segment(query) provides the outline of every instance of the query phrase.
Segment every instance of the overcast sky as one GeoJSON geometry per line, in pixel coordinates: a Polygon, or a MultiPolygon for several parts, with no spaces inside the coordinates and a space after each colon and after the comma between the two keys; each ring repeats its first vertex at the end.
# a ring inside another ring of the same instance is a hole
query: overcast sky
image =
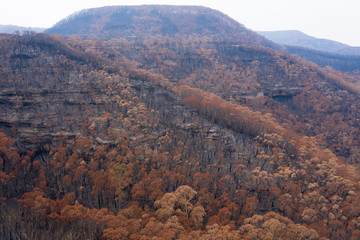
{"type": "Polygon", "coordinates": [[[0,5],[0,25],[10,24],[28,27],[42,27],[46,28],[50,27],[62,19],[75,12],[83,9],[111,5],[165,4],[178,5],[200,5],[209,7],[219,10],[253,30],[299,30],[309,35],[320,38],[325,38],[342,42],[354,46],[360,46],[360,0],[231,0],[161,0],[71,0],[1,0],[0,5]]]}

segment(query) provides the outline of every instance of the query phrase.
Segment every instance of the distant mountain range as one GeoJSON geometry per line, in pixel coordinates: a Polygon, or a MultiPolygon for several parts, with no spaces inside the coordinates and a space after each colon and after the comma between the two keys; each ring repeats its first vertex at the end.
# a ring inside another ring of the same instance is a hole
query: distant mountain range
{"type": "Polygon", "coordinates": [[[11,34],[17,31],[22,32],[29,31],[42,32],[46,29],[44,28],[39,28],[25,27],[13,25],[0,25],[0,33],[7,33],[11,34]]]}
{"type": "Polygon", "coordinates": [[[360,47],[354,47],[338,42],[332,40],[316,38],[295,30],[291,30],[287,31],[259,31],[257,33],[278,44],[283,45],[288,53],[293,54],[313,62],[322,67],[329,66],[336,70],[347,72],[358,73],[360,68],[360,47]]]}
{"type": "Polygon", "coordinates": [[[286,30],[282,31],[258,31],[259,34],[264,36],[268,39],[276,43],[289,46],[293,46],[307,48],[319,51],[323,51],[333,53],[347,55],[360,55],[360,47],[353,47],[336,41],[325,39],[316,38],[308,35],[300,31],[294,30],[286,30]]]}

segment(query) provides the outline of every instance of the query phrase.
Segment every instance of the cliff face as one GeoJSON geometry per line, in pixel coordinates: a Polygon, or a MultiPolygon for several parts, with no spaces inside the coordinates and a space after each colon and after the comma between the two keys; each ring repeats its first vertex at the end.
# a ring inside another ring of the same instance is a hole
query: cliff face
{"type": "Polygon", "coordinates": [[[0,101],[2,110],[0,114],[1,128],[8,133],[13,132],[22,151],[33,149],[48,149],[52,142],[64,134],[74,137],[77,127],[81,122],[81,112],[89,108],[85,103],[90,104],[92,108],[100,110],[101,106],[96,105],[92,92],[103,92],[100,87],[90,83],[89,74],[92,68],[84,62],[80,63],[75,59],[80,57],[70,54],[71,50],[64,45],[52,38],[40,34],[40,35],[18,37],[13,35],[2,35],[1,54],[1,76],[0,101]]]}

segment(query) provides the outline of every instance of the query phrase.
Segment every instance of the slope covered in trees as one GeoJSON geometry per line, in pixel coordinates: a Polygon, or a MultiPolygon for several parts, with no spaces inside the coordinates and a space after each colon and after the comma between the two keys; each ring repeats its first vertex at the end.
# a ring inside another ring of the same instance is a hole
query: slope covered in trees
{"type": "Polygon", "coordinates": [[[43,34],[5,35],[0,36],[0,108],[0,208],[0,239],[359,239],[360,214],[358,172],[353,166],[345,163],[357,163],[358,85],[354,77],[319,67],[303,60],[257,45],[246,44],[242,41],[216,39],[194,35],[131,40],[113,39],[108,41],[86,40],[73,36],[65,38],[43,34]]]}
{"type": "Polygon", "coordinates": [[[143,5],[141,6],[113,6],[83,10],[64,19],[45,31],[46,33],[68,35],[76,35],[86,39],[96,39],[107,40],[116,38],[135,39],[147,39],[156,36],[187,36],[191,35],[206,36],[217,39],[240,39],[246,43],[267,45],[277,49],[279,46],[250,30],[246,28],[241,24],[219,11],[208,8],[197,6],[181,6],[159,5],[143,5]]]}
{"type": "Polygon", "coordinates": [[[322,69],[314,64],[292,56],[266,48],[250,46],[232,41],[213,42],[206,38],[192,37],[183,39],[157,37],[156,39],[141,41],[112,40],[101,44],[94,48],[102,52],[104,57],[109,56],[120,61],[124,56],[133,61],[135,67],[141,70],[150,70],[154,73],[163,75],[171,81],[206,90],[234,103],[243,104],[254,110],[271,114],[290,128],[303,135],[316,138],[322,146],[332,149],[338,155],[353,163],[358,163],[359,132],[358,100],[360,91],[357,78],[327,69],[322,69]]]}

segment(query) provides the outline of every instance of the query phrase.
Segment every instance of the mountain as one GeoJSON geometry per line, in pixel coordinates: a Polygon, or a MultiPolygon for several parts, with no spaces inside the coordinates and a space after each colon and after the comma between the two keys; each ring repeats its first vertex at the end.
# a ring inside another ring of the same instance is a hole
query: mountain
{"type": "Polygon", "coordinates": [[[9,33],[11,34],[17,31],[22,32],[29,31],[42,32],[46,29],[42,28],[36,28],[26,27],[11,25],[0,25],[0,33],[9,33]]]}
{"type": "Polygon", "coordinates": [[[354,47],[338,42],[330,40],[316,38],[305,34],[299,31],[291,30],[287,31],[259,31],[258,33],[264,36],[268,39],[277,43],[285,45],[287,52],[294,54],[313,62],[323,67],[328,66],[340,71],[357,73],[360,69],[360,47],[354,47]]]}
{"type": "Polygon", "coordinates": [[[330,40],[316,38],[305,34],[300,31],[294,30],[285,30],[283,31],[258,31],[259,34],[264,36],[274,42],[285,45],[303,47],[321,51],[330,52],[336,52],[342,49],[349,47],[348,45],[338,42],[330,40]]]}
{"type": "Polygon", "coordinates": [[[207,36],[219,39],[228,39],[235,38],[254,43],[259,43],[276,48],[276,44],[269,41],[250,30],[221,12],[209,8],[194,6],[142,5],[144,6],[115,6],[89,9],[83,10],[68,17],[56,24],[45,32],[51,34],[55,33],[65,35],[77,35],[87,39],[101,39],[108,40],[114,38],[137,39],[143,39],[150,38],[157,35],[173,37],[176,36],[183,36],[196,34],[200,36],[207,36]]]}
{"type": "MultiPolygon", "coordinates": [[[[144,5],[142,6],[115,6],[83,10],[70,16],[56,24],[45,32],[51,34],[55,33],[65,35],[75,35],[80,36],[85,39],[98,39],[107,40],[117,38],[124,38],[129,40],[140,39],[149,39],[155,36],[179,37],[190,36],[195,34],[199,36],[207,36],[211,38],[241,41],[246,44],[250,44],[269,47],[278,50],[282,49],[314,62],[324,67],[330,66],[337,70],[356,73],[360,70],[360,59],[356,57],[352,57],[346,58],[334,53],[324,55],[323,52],[305,51],[300,48],[283,47],[273,42],[268,40],[252,31],[220,12],[209,8],[190,6],[175,6],[144,5]]],[[[334,48],[346,50],[347,46],[333,41],[327,41],[313,38],[299,32],[294,31],[292,39],[301,39],[297,42],[314,42],[313,46],[322,49],[334,48]]],[[[282,36],[288,33],[283,31],[282,36]]]]}
{"type": "Polygon", "coordinates": [[[338,54],[345,55],[360,55],[360,47],[353,47],[336,41],[325,39],[316,38],[303,33],[303,32],[295,30],[284,30],[282,31],[258,31],[258,33],[266,38],[279,44],[285,45],[305,48],[325,52],[338,54]]]}
{"type": "MultiPolygon", "coordinates": [[[[23,34],[0,34],[0,41],[0,235],[2,239],[234,239],[358,239],[360,220],[358,173],[360,136],[360,78],[322,67],[288,53],[263,46],[259,38],[250,31],[245,30],[244,39],[197,32],[175,35],[143,35],[140,30],[133,29],[139,36],[127,39],[120,37],[106,40],[28,32],[23,34]]],[[[171,13],[178,7],[165,7],[171,13]]]]}
{"type": "Polygon", "coordinates": [[[315,63],[322,67],[326,67],[329,66],[336,70],[353,74],[359,74],[360,70],[360,55],[348,55],[332,53],[321,51],[311,49],[307,48],[292,46],[286,46],[286,51],[289,53],[294,54],[302,58],[306,59],[315,63]]]}

